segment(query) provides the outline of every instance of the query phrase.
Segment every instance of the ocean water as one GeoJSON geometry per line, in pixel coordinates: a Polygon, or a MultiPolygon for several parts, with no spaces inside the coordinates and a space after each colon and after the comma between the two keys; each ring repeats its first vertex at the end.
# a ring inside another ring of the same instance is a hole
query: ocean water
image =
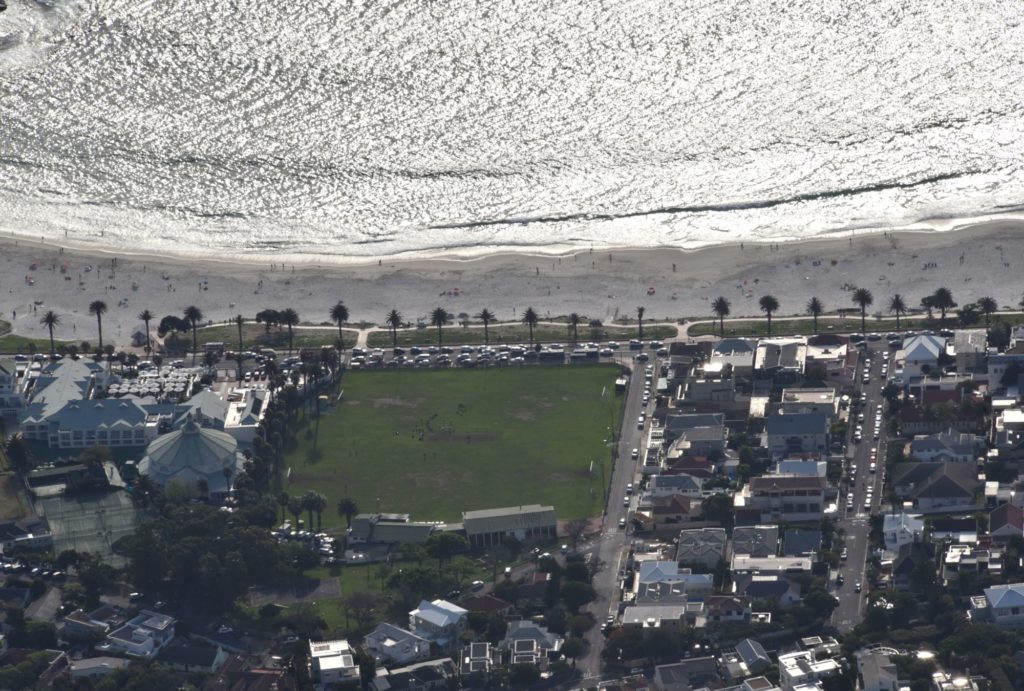
{"type": "Polygon", "coordinates": [[[696,246],[746,240],[785,241],[853,229],[905,225],[922,219],[978,216],[1024,206],[1024,33],[1017,4],[1001,0],[396,0],[299,3],[259,0],[12,0],[0,19],[0,231],[120,246],[202,254],[307,253],[349,258],[446,253],[476,254],[501,250],[548,251],[607,246],[696,246]]]}

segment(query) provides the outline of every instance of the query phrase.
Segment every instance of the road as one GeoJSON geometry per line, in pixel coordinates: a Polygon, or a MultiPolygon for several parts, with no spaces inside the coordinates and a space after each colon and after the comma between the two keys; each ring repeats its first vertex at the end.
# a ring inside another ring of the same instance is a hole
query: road
{"type": "Polygon", "coordinates": [[[884,403],[881,393],[886,381],[881,374],[882,362],[888,362],[892,367],[892,354],[884,340],[870,344],[866,353],[862,353],[858,368],[858,390],[867,393],[867,404],[861,408],[865,418],[863,424],[864,438],[859,444],[852,441],[853,428],[857,425],[856,415],[851,415],[847,466],[840,492],[839,526],[846,530],[845,543],[849,557],[833,572],[830,587],[840,603],[833,612],[832,623],[841,633],[847,633],[861,621],[867,589],[865,575],[870,527],[869,514],[879,511],[884,499],[882,490],[886,448],[886,421],[884,415],[880,425],[875,425],[876,413],[884,403]],[[863,364],[870,355],[870,380],[866,385],[862,383],[863,364]],[[846,493],[853,491],[853,509],[848,511],[846,493]],[[877,473],[871,473],[869,469],[872,454],[876,457],[877,473]],[[866,509],[865,504],[868,488],[872,488],[872,497],[866,509]],[[845,580],[844,585],[838,587],[836,578],[840,574],[845,580]],[[862,593],[856,593],[854,585],[859,582],[863,585],[862,593]],[[879,434],[878,441],[873,438],[876,428],[879,434]],[[856,474],[849,472],[855,464],[856,474]]]}
{"type": "MultiPolygon", "coordinates": [[[[598,624],[590,629],[585,636],[590,645],[587,654],[576,662],[583,678],[601,676],[601,654],[605,641],[602,628],[608,616],[617,614],[620,572],[628,550],[629,530],[619,528],[619,519],[626,519],[631,509],[623,505],[627,484],[632,482],[636,486],[639,479],[638,468],[639,461],[631,458],[632,448],[641,449],[650,425],[649,419],[653,403],[643,406],[644,372],[645,363],[629,362],[630,352],[621,353],[621,363],[633,368],[625,399],[622,429],[616,447],[616,458],[609,489],[601,534],[582,549],[588,550],[604,563],[604,567],[595,577],[593,583],[598,598],[588,607],[598,624]],[[648,412],[648,420],[643,429],[639,429],[637,423],[641,411],[648,412]]],[[[660,363],[650,353],[656,381],[660,363]]],[[[634,494],[630,503],[635,505],[636,499],[634,494]]]]}

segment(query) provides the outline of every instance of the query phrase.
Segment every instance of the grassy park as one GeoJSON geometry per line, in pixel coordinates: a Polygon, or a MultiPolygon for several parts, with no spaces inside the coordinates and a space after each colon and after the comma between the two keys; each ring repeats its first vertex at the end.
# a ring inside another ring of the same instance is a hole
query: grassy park
{"type": "MultiPolygon", "coordinates": [[[[242,330],[245,348],[264,347],[279,349],[286,349],[288,344],[288,329],[273,326],[268,330],[264,325],[255,323],[245,323],[242,330]]],[[[338,336],[337,327],[325,326],[321,328],[302,327],[293,330],[294,348],[317,347],[325,345],[335,346],[338,336]]],[[[226,325],[222,324],[197,329],[197,343],[201,346],[207,343],[222,342],[230,350],[238,347],[238,330],[235,324],[226,325]]],[[[346,346],[352,347],[359,331],[343,328],[343,336],[346,346]]],[[[191,333],[183,333],[178,336],[191,342],[191,333]]]]}
{"type": "MultiPolygon", "coordinates": [[[[592,327],[581,323],[577,328],[579,341],[629,340],[637,337],[637,328],[633,326],[610,326],[592,327]]],[[[491,325],[487,331],[491,345],[529,343],[529,328],[522,324],[506,324],[491,325]]],[[[442,330],[442,343],[447,345],[480,344],[484,343],[484,329],[477,324],[466,327],[459,325],[446,326],[442,330]]],[[[425,326],[415,329],[398,331],[396,335],[398,346],[423,345],[437,345],[437,327],[425,326]]],[[[573,331],[567,326],[556,326],[543,324],[534,328],[534,340],[538,342],[554,342],[567,343],[571,341],[573,331]]],[[[677,331],[675,326],[653,325],[644,327],[644,340],[676,337],[677,331]]],[[[391,347],[394,342],[391,331],[379,331],[369,334],[368,343],[369,347],[391,347]]]]}
{"type": "MultiPolygon", "coordinates": [[[[342,497],[354,498],[361,510],[410,513],[414,520],[459,520],[463,511],[531,503],[552,504],[562,520],[600,514],[611,461],[611,429],[618,429],[622,401],[613,387],[619,369],[611,365],[502,368],[466,370],[352,372],[343,377],[341,403],[316,423],[315,416],[299,434],[299,444],[286,458],[289,477],[286,489],[295,496],[311,488],[325,495],[333,508],[342,497]]],[[[343,526],[345,522],[331,509],[323,514],[326,527],[343,526]]]]}

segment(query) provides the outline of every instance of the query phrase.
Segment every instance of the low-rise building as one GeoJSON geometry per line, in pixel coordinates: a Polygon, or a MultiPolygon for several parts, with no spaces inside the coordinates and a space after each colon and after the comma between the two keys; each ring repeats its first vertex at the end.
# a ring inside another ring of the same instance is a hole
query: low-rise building
{"type": "Polygon", "coordinates": [[[521,541],[552,539],[557,538],[557,521],[554,508],[550,506],[530,505],[464,512],[462,523],[471,546],[475,548],[487,548],[500,544],[505,537],[511,536],[521,541]]]}
{"type": "Polygon", "coordinates": [[[1014,537],[1024,536],[1024,508],[1012,503],[1007,503],[999,506],[989,513],[989,535],[994,543],[1004,544],[1014,537]]]}
{"type": "Polygon", "coordinates": [[[119,652],[133,657],[152,658],[174,639],[176,620],[170,616],[142,609],[138,615],[123,625],[109,633],[103,643],[96,648],[105,652],[119,652]]]}
{"type": "Polygon", "coordinates": [[[228,653],[221,648],[217,647],[177,644],[164,647],[156,657],[158,662],[185,673],[210,674],[216,673],[228,658],[228,653]]]}
{"type": "Polygon", "coordinates": [[[833,658],[816,659],[812,651],[800,651],[778,655],[780,687],[785,691],[794,691],[802,685],[809,684],[813,685],[824,679],[837,676],[842,673],[842,666],[833,658]]]}
{"type": "Polygon", "coordinates": [[[369,691],[441,691],[450,688],[451,680],[457,673],[453,661],[449,658],[444,658],[424,661],[398,668],[378,669],[374,678],[368,685],[369,691]]]}
{"type": "Polygon", "coordinates": [[[425,600],[421,601],[418,607],[409,613],[409,621],[410,629],[419,636],[440,646],[444,647],[457,640],[459,635],[465,630],[468,611],[463,608],[442,599],[438,599],[431,602],[425,600]]]}
{"type": "Polygon", "coordinates": [[[924,523],[920,515],[914,514],[901,513],[897,514],[885,514],[883,518],[883,534],[886,550],[896,552],[904,545],[923,540],[925,535],[924,528],[924,523]]]}
{"type": "Polygon", "coordinates": [[[732,595],[715,595],[705,598],[704,617],[708,623],[733,622],[749,623],[752,615],[751,601],[748,597],[732,595]]]}
{"type": "Polygon", "coordinates": [[[987,621],[1003,628],[1019,628],[1024,627],[1024,583],[1009,584],[992,586],[984,590],[982,596],[972,597],[970,614],[972,621],[987,621]]]}
{"type": "Polygon", "coordinates": [[[71,679],[76,680],[85,678],[95,679],[107,676],[127,667],[131,664],[129,659],[105,656],[80,659],[70,659],[68,665],[68,672],[71,679]]]}
{"type": "Polygon", "coordinates": [[[716,658],[710,657],[692,658],[675,663],[655,666],[653,680],[653,687],[659,691],[691,691],[695,689],[712,688],[720,688],[724,687],[724,681],[719,671],[716,658]]]}
{"type": "Polygon", "coordinates": [[[954,332],[953,348],[958,373],[985,371],[988,346],[988,331],[982,327],[975,329],[959,329],[954,332]]]}
{"type": "Polygon", "coordinates": [[[901,374],[905,383],[926,375],[937,367],[940,356],[944,354],[946,346],[946,339],[936,335],[921,334],[905,340],[901,349],[897,351],[895,358],[896,366],[896,372],[901,374]]]}
{"type": "Polygon", "coordinates": [[[734,554],[732,559],[731,566],[733,574],[750,574],[775,575],[809,573],[812,567],[812,559],[805,557],[753,557],[749,555],[734,554]]]}
{"type": "Polygon", "coordinates": [[[741,554],[759,557],[765,557],[774,556],[778,554],[779,529],[778,525],[751,525],[747,526],[736,526],[733,530],[731,546],[732,554],[741,554]]]}
{"type": "Polygon", "coordinates": [[[916,436],[910,443],[910,456],[921,461],[938,462],[966,462],[973,463],[985,449],[985,440],[981,436],[949,430],[938,434],[916,436]]]}
{"type": "Polygon", "coordinates": [[[965,544],[951,544],[943,556],[941,575],[943,584],[947,585],[961,574],[989,574],[997,578],[1002,575],[1002,551],[998,549],[984,549],[965,544]]]}
{"type": "Polygon", "coordinates": [[[825,478],[815,477],[762,475],[751,479],[734,497],[734,506],[737,524],[764,523],[771,523],[783,520],[793,523],[818,521],[822,518],[825,506],[824,496],[827,483],[825,478]]]}
{"type": "Polygon", "coordinates": [[[862,650],[857,653],[858,691],[899,691],[900,687],[896,665],[891,660],[888,655],[876,650],[862,650]]]}
{"type": "Polygon", "coordinates": [[[534,623],[528,620],[508,622],[505,638],[499,643],[499,648],[509,654],[511,664],[533,664],[545,669],[552,654],[557,653],[561,649],[564,639],[557,634],[548,631],[546,627],[534,623]]]}
{"type": "Polygon", "coordinates": [[[829,419],[833,419],[837,416],[839,409],[839,400],[836,395],[835,389],[831,387],[821,388],[788,388],[783,390],[781,398],[780,411],[783,414],[814,413],[824,413],[829,419]]]}
{"type": "Polygon", "coordinates": [[[766,442],[769,452],[777,458],[793,455],[813,453],[822,454],[829,453],[829,417],[819,411],[811,413],[782,414],[770,415],[766,418],[766,442]]]}
{"type": "Polygon", "coordinates": [[[364,637],[363,647],[379,662],[405,665],[416,661],[428,659],[430,652],[430,641],[412,632],[388,623],[381,623],[371,632],[364,637]]]}
{"type": "Polygon", "coordinates": [[[16,362],[10,359],[0,358],[0,417],[17,415],[21,408],[22,400],[18,384],[18,374],[16,362]]]}
{"type": "Polygon", "coordinates": [[[799,585],[782,574],[764,574],[753,572],[744,574],[735,574],[732,581],[734,594],[746,596],[752,600],[775,601],[782,607],[791,606],[801,601],[801,589],[799,585]]]}
{"type": "Polygon", "coordinates": [[[329,640],[325,641],[309,641],[310,661],[310,670],[313,677],[322,686],[347,683],[359,679],[359,666],[355,659],[354,651],[346,640],[329,640]]]}
{"type": "Polygon", "coordinates": [[[782,556],[805,556],[816,560],[822,544],[822,534],[820,529],[802,528],[789,528],[784,535],[781,552],[782,556]]]}
{"type": "Polygon", "coordinates": [[[975,501],[975,495],[980,485],[975,467],[971,464],[943,462],[908,462],[894,466],[891,474],[893,490],[897,496],[911,499],[917,508],[925,510],[940,508],[971,506],[975,501]]]}
{"type": "Polygon", "coordinates": [[[676,560],[679,565],[697,569],[713,570],[725,557],[727,535],[724,528],[701,528],[680,531],[676,551],[676,560]]]}
{"type": "Polygon", "coordinates": [[[387,545],[407,543],[423,544],[438,527],[435,523],[411,521],[409,514],[379,513],[363,513],[354,517],[347,531],[348,543],[353,544],[383,544],[387,545]]]}

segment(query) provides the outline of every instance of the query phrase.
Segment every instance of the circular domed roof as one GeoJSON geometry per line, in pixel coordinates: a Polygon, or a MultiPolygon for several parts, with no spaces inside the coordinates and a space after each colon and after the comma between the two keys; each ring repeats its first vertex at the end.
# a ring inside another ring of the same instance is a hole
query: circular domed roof
{"type": "Polygon", "coordinates": [[[154,481],[161,483],[185,471],[201,476],[212,476],[223,473],[224,468],[235,470],[237,463],[237,441],[229,434],[220,431],[204,428],[197,424],[190,413],[181,429],[156,438],[148,447],[146,456],[139,462],[139,472],[150,476],[154,481]]]}

